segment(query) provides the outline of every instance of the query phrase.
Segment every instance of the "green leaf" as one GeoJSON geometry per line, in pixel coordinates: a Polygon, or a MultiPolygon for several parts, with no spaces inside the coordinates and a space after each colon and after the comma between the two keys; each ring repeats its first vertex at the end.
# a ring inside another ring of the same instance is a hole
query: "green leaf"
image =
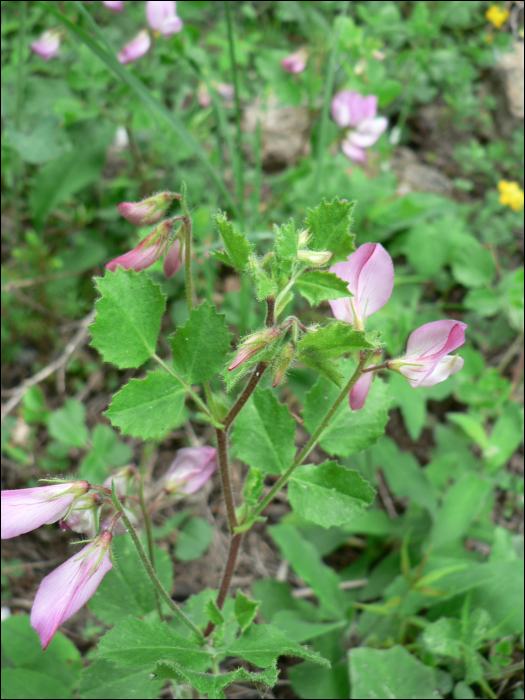
{"type": "Polygon", "coordinates": [[[350,691],[346,661],[343,660],[333,665],[331,669],[320,668],[308,661],[303,662],[288,669],[288,676],[291,681],[293,690],[302,698],[312,698],[324,700],[345,700],[350,697],[350,691]]]}
{"type": "Polygon", "coordinates": [[[226,215],[222,212],[218,212],[213,218],[220,233],[225,246],[226,252],[237,270],[241,272],[245,270],[248,265],[250,255],[253,249],[253,244],[249,243],[245,235],[236,231],[231,222],[227,220],[226,215]]]}
{"type": "Polygon", "coordinates": [[[257,613],[260,603],[249,599],[241,590],[238,590],[235,601],[235,613],[242,632],[244,632],[251,624],[257,613]]]}
{"type": "Polygon", "coordinates": [[[164,659],[155,670],[155,674],[161,678],[175,678],[180,681],[185,680],[199,692],[205,694],[209,698],[226,698],[222,689],[233,683],[248,682],[263,690],[267,687],[273,687],[277,680],[279,672],[274,665],[259,672],[250,672],[241,667],[232,672],[216,674],[204,673],[185,668],[171,659],[164,659]]]}
{"type": "Polygon", "coordinates": [[[361,515],[366,507],[371,503],[376,492],[361,476],[359,472],[342,467],[335,462],[326,462],[318,466],[314,465],[307,465],[299,467],[289,481],[288,490],[288,498],[295,513],[302,517],[326,528],[343,525],[351,521],[355,517],[361,515]]]}
{"type": "Polygon", "coordinates": [[[432,535],[432,540],[434,547],[438,547],[454,539],[460,538],[465,532],[482,507],[485,501],[492,492],[493,487],[491,481],[473,473],[466,473],[452,486],[448,490],[445,495],[442,506],[435,517],[432,535]]]}
{"type": "Polygon", "coordinates": [[[343,261],[355,250],[354,243],[355,236],[350,231],[353,219],[352,214],[355,203],[335,198],[330,204],[324,198],[315,209],[308,211],[306,219],[306,227],[310,230],[311,234],[308,244],[309,249],[315,251],[331,251],[333,255],[331,263],[343,261]]]}
{"type": "Polygon", "coordinates": [[[140,379],[133,379],[113,396],[112,402],[105,414],[114,426],[120,427],[121,431],[134,437],[141,437],[145,440],[162,436],[168,431],[182,424],[186,417],[184,404],[185,390],[181,383],[171,375],[162,370],[148,371],[146,378],[140,379]]]}
{"type": "Polygon", "coordinates": [[[321,562],[319,554],[313,544],[306,540],[296,528],[289,524],[282,523],[270,528],[270,533],[280,548],[283,558],[288,559],[295,572],[312,588],[315,594],[319,599],[324,612],[332,618],[339,619],[344,615],[343,597],[339,588],[339,579],[333,570],[321,562]]]}
{"type": "Polygon", "coordinates": [[[340,279],[336,274],[326,271],[311,271],[305,273],[299,277],[296,283],[300,292],[313,307],[324,301],[331,300],[352,296],[348,289],[348,283],[340,279]]]}
{"type": "Polygon", "coordinates": [[[72,149],[39,169],[33,181],[30,198],[30,202],[34,217],[35,228],[39,231],[43,226],[51,212],[59,205],[83,188],[90,184],[99,180],[106,159],[107,149],[114,135],[114,127],[109,120],[101,119],[85,122],[82,126],[72,149]]]}
{"type": "Polygon", "coordinates": [[[453,237],[454,249],[451,255],[451,265],[454,278],[464,286],[472,288],[481,287],[491,282],[495,273],[495,264],[490,250],[483,248],[477,239],[468,234],[464,234],[453,237]]]}
{"type": "MultiPolygon", "coordinates": [[[[92,612],[102,621],[108,624],[114,624],[129,615],[140,617],[157,610],[154,590],[129,534],[113,538],[112,547],[114,558],[114,565],[112,570],[105,576],[88,605],[92,612]]],[[[169,554],[165,551],[155,546],[154,551],[156,573],[165,589],[171,590],[173,583],[173,567],[169,554]]]]}
{"type": "Polygon", "coordinates": [[[494,470],[504,465],[514,452],[523,438],[523,411],[517,404],[512,402],[507,404],[504,409],[493,428],[490,437],[490,446],[484,451],[484,457],[487,463],[487,467],[494,470]]]}
{"type": "MultiPolygon", "coordinates": [[[[388,412],[390,405],[390,399],[387,386],[384,382],[376,377],[373,382],[372,386],[364,407],[357,411],[351,411],[348,399],[344,400],[320,438],[320,445],[330,456],[335,454],[345,456],[359,452],[374,444],[383,433],[388,420],[388,412]]],[[[340,393],[332,383],[321,377],[307,396],[303,412],[305,421],[304,426],[309,433],[313,434],[340,393]]],[[[339,367],[345,374],[348,379],[355,365],[349,361],[339,363],[339,367]]]]}
{"type": "Polygon", "coordinates": [[[235,267],[234,263],[226,252],[224,251],[212,250],[214,251],[209,251],[210,256],[228,266],[235,267]]]}
{"type": "Polygon", "coordinates": [[[443,656],[448,656],[457,659],[461,659],[464,646],[461,641],[461,622],[454,618],[443,617],[435,622],[429,624],[423,631],[423,642],[429,652],[436,655],[443,656]]]}
{"type": "Polygon", "coordinates": [[[440,697],[437,688],[437,676],[433,668],[426,666],[420,661],[409,653],[405,647],[395,646],[386,650],[367,647],[354,648],[350,650],[349,658],[351,695],[352,700],[369,700],[380,698],[415,700],[434,699],[440,697]]]}
{"type": "MultiPolygon", "coordinates": [[[[30,626],[30,616],[21,614],[12,616],[2,621],[2,697],[4,697],[4,673],[8,664],[25,672],[29,669],[47,679],[46,683],[51,679],[59,679],[63,694],[58,696],[47,695],[43,697],[73,697],[72,693],[77,688],[82,672],[82,661],[79,652],[73,643],[61,633],[55,634],[47,650],[44,652],[37,634],[30,626]]],[[[23,690],[23,694],[5,695],[5,697],[26,697],[25,678],[23,686],[19,686],[18,691],[23,690]]],[[[43,695],[31,694],[27,697],[39,698],[43,695]]]]}
{"type": "Polygon", "coordinates": [[[100,640],[98,651],[99,657],[124,668],[142,668],[151,666],[166,658],[175,658],[183,665],[197,671],[206,671],[211,665],[211,655],[206,651],[193,642],[175,633],[165,624],[156,619],[139,619],[129,616],[116,623],[113,629],[108,631],[100,640]]]}
{"type": "Polygon", "coordinates": [[[59,115],[53,114],[48,114],[43,116],[41,120],[30,134],[17,131],[6,124],[5,135],[19,153],[22,159],[31,164],[42,164],[60,157],[69,147],[59,115]]]}
{"type": "Polygon", "coordinates": [[[92,483],[102,483],[108,475],[108,468],[122,466],[129,463],[132,459],[133,451],[130,446],[119,440],[117,432],[108,425],[98,424],[93,430],[91,439],[93,449],[85,458],[80,465],[78,474],[79,478],[84,479],[92,483]]]}
{"type": "Polygon", "coordinates": [[[275,253],[278,259],[292,262],[297,260],[297,235],[295,231],[295,226],[294,221],[290,219],[289,223],[279,226],[274,224],[275,246],[275,253]]]}
{"type": "Polygon", "coordinates": [[[309,367],[322,376],[328,379],[341,389],[343,385],[344,375],[339,371],[338,366],[333,360],[325,359],[320,352],[311,350],[308,354],[302,354],[300,358],[296,357],[301,362],[309,367]]]}
{"type": "Polygon", "coordinates": [[[36,700],[51,700],[72,699],[76,696],[66,688],[58,677],[53,678],[46,674],[25,668],[4,668],[2,671],[2,698],[36,700]]]}
{"type": "Polygon", "coordinates": [[[463,413],[448,413],[447,418],[450,422],[454,423],[460,427],[472,440],[484,450],[489,447],[489,439],[483,426],[483,421],[481,416],[476,416],[463,413]]]}
{"type": "Polygon", "coordinates": [[[307,357],[312,354],[316,355],[321,354],[323,358],[328,359],[336,358],[350,351],[357,350],[373,349],[377,346],[370,340],[365,331],[360,331],[356,330],[349,324],[342,322],[334,322],[320,328],[314,332],[309,332],[305,334],[297,344],[298,353],[297,358],[301,361],[305,361],[301,358],[307,357]]]}
{"type": "Polygon", "coordinates": [[[218,314],[215,307],[205,301],[197,308],[192,310],[188,320],[184,326],[178,328],[175,334],[169,338],[173,355],[173,361],[176,371],[190,384],[200,383],[211,379],[222,367],[226,359],[226,355],[230,348],[231,335],[228,331],[224,314],[218,314]]]}
{"type": "Polygon", "coordinates": [[[243,501],[249,505],[255,505],[261,496],[264,488],[264,474],[259,469],[251,468],[248,473],[243,489],[243,501]]]}
{"type": "Polygon", "coordinates": [[[290,640],[275,626],[259,624],[250,626],[234,643],[228,650],[228,654],[239,656],[260,667],[272,666],[281,655],[288,655],[306,659],[313,661],[322,666],[329,667],[330,663],[318,653],[310,650],[290,640]]]}
{"type": "Polygon", "coordinates": [[[267,298],[276,296],[278,289],[276,284],[259,265],[254,256],[251,256],[249,263],[249,273],[255,285],[256,291],[256,296],[259,301],[263,301],[267,298]]]}
{"type": "Polygon", "coordinates": [[[175,556],[182,561],[191,561],[199,558],[205,553],[209,546],[213,537],[213,529],[209,522],[201,518],[191,518],[184,526],[178,536],[175,551],[175,556]]]}
{"type": "Polygon", "coordinates": [[[238,457],[250,466],[258,469],[265,474],[282,474],[292,463],[296,452],[294,443],[295,429],[295,423],[286,406],[280,404],[270,389],[256,391],[247,403],[235,422],[235,431],[232,438],[238,457]]]}
{"type": "Polygon", "coordinates": [[[347,620],[340,620],[328,623],[322,622],[313,622],[305,620],[305,615],[304,611],[289,609],[278,611],[273,617],[271,622],[282,631],[288,638],[300,643],[307,642],[347,626],[347,620]]]}
{"type": "Polygon", "coordinates": [[[151,678],[151,674],[146,669],[123,669],[102,660],[96,660],[83,669],[82,679],[78,695],[83,700],[96,700],[103,698],[110,700],[133,700],[133,698],[143,698],[147,700],[153,700],[158,697],[162,689],[163,681],[156,678],[151,678]]]}
{"type": "Polygon", "coordinates": [[[92,335],[92,345],[102,354],[104,361],[113,363],[121,369],[139,367],[155,353],[156,346],[162,318],[165,308],[165,296],[159,287],[148,278],[144,271],[139,273],[119,267],[115,273],[108,271],[103,278],[95,278],[95,284],[102,297],[96,303],[97,315],[93,324],[89,327],[92,335]]]}
{"type": "Polygon", "coordinates": [[[216,625],[220,625],[224,623],[224,617],[222,613],[219,609],[214,599],[209,599],[206,603],[205,610],[207,617],[209,621],[216,625]]]}
{"type": "Polygon", "coordinates": [[[51,414],[48,421],[48,427],[50,435],[64,444],[70,446],[80,448],[85,447],[89,436],[89,433],[85,423],[86,413],[85,406],[79,401],[75,399],[67,399],[64,406],[51,414]]]}

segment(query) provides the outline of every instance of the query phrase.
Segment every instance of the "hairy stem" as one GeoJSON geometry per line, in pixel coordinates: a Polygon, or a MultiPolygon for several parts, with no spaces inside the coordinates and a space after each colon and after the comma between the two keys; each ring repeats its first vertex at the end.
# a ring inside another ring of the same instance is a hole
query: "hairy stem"
{"type": "Polygon", "coordinates": [[[339,407],[361,375],[362,371],[367,359],[366,355],[361,360],[356,370],[323,420],[304,447],[298,454],[293,463],[286,472],[284,472],[262,501],[255,507],[248,518],[249,522],[262,512],[271,501],[276,494],[288,480],[295,470],[311,452],[325,428],[327,427],[339,407]]]}
{"type": "MultiPolygon", "coordinates": [[[[154,547],[151,524],[151,520],[147,508],[144,496],[144,481],[142,473],[140,476],[139,493],[139,497],[140,505],[145,525],[148,547],[149,558],[153,569],[155,568],[154,555],[154,547]]],[[[159,618],[162,622],[163,619],[159,591],[155,587],[155,594],[157,607],[159,618]]]]}
{"type": "Polygon", "coordinates": [[[235,497],[231,477],[229,463],[227,441],[228,441],[227,430],[216,429],[217,442],[218,448],[218,460],[220,472],[223,491],[226,504],[227,514],[231,532],[237,527],[237,519],[235,505],[235,497]]]}
{"type": "Polygon", "coordinates": [[[185,283],[188,308],[191,313],[195,306],[194,296],[194,292],[192,276],[192,221],[189,216],[185,218],[184,226],[185,248],[184,255],[185,253],[185,283]]]}
{"type": "MultiPolygon", "coordinates": [[[[231,580],[235,569],[237,557],[242,538],[242,534],[237,534],[232,537],[227,563],[223,578],[216,603],[219,609],[222,609],[227,596],[231,580]]],[[[204,636],[208,637],[215,627],[215,624],[210,621],[205,629],[204,636]]]]}
{"type": "Polygon", "coordinates": [[[124,510],[122,505],[117,497],[113,485],[112,498],[115,507],[121,514],[122,519],[130,533],[131,537],[146,571],[159,594],[164,600],[178,619],[190,628],[198,637],[201,643],[204,641],[202,633],[199,629],[180,609],[171,598],[160,582],[142,545],[135,529],[131,523],[124,510]]]}

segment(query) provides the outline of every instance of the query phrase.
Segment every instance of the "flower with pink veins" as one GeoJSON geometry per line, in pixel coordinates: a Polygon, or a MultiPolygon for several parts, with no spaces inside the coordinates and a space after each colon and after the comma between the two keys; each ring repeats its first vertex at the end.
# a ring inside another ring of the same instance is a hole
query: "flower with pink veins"
{"type": "Polygon", "coordinates": [[[397,371],[407,378],[412,387],[430,387],[445,380],[450,376],[460,371],[465,361],[460,356],[448,354],[464,344],[466,324],[453,320],[442,320],[425,324],[417,329],[410,335],[407,345],[407,352],[402,358],[387,361],[388,369],[397,371]]]}
{"type": "Polygon", "coordinates": [[[172,0],[165,0],[161,1],[150,1],[146,2],[146,15],[149,26],[165,38],[170,38],[175,34],[180,32],[183,27],[183,23],[176,13],[176,2],[172,0]]]}
{"type": "Polygon", "coordinates": [[[364,330],[365,319],[383,307],[388,301],[392,293],[394,282],[394,269],[392,259],[386,250],[379,244],[366,243],[362,245],[348,257],[347,261],[337,263],[331,267],[329,271],[336,274],[339,278],[348,283],[348,290],[354,296],[329,301],[334,316],[339,320],[353,324],[357,330],[364,330]]]}
{"type": "Polygon", "coordinates": [[[1,492],[2,519],[1,530],[1,539],[8,539],[31,531],[45,524],[50,524],[62,519],[68,514],[73,503],[90,489],[90,484],[86,481],[71,482],[55,484],[39,487],[25,489],[7,490],[1,492]]]}
{"type": "Polygon", "coordinates": [[[123,12],[125,8],[125,2],[122,0],[102,0],[102,4],[108,9],[114,12],[123,12]]]}
{"type": "Polygon", "coordinates": [[[143,30],[117,54],[117,58],[123,66],[136,61],[145,55],[149,51],[151,44],[151,39],[149,33],[145,30],[143,30]]]}
{"type": "Polygon", "coordinates": [[[46,61],[50,60],[54,56],[58,54],[60,45],[60,41],[58,32],[50,30],[43,33],[38,40],[30,45],[31,50],[35,53],[40,56],[46,61]]]}
{"type": "Polygon", "coordinates": [[[281,67],[289,74],[298,74],[304,71],[306,67],[308,55],[305,49],[302,48],[281,60],[280,63],[281,67]]]}
{"type": "Polygon", "coordinates": [[[170,493],[180,493],[186,495],[191,495],[195,493],[207,482],[214,472],[217,466],[216,455],[216,448],[207,446],[196,448],[184,448],[179,450],[175,459],[166,473],[163,478],[164,489],[170,493]]]}
{"type": "Polygon", "coordinates": [[[169,279],[177,273],[182,267],[185,261],[185,251],[180,235],[172,244],[168,250],[163,262],[163,268],[166,278],[169,279]]]}
{"type": "Polygon", "coordinates": [[[362,163],[366,161],[367,157],[364,149],[368,148],[375,144],[388,125],[388,120],[384,117],[377,117],[377,110],[378,98],[374,94],[364,97],[356,92],[347,90],[337,93],[334,97],[331,104],[331,115],[335,122],[342,128],[349,129],[342,142],[341,147],[344,154],[353,161],[362,163]]]}
{"type": "Polygon", "coordinates": [[[169,241],[169,235],[173,227],[173,222],[169,220],[165,220],[158,225],[137,247],[127,253],[112,260],[105,265],[106,269],[115,272],[119,266],[126,270],[133,269],[136,273],[148,268],[161,258],[166,251],[169,241]]]}
{"type": "Polygon", "coordinates": [[[59,626],[81,608],[95,593],[103,578],[112,568],[110,547],[112,539],[112,533],[105,531],[75,555],[44,578],[36,594],[31,613],[31,625],[39,635],[43,649],[46,649],[59,626]]]}

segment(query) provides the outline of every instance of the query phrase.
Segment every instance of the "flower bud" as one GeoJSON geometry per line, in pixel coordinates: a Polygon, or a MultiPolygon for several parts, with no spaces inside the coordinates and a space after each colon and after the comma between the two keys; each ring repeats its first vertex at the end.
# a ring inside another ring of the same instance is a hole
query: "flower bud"
{"type": "Polygon", "coordinates": [[[103,486],[111,490],[113,481],[114,484],[116,495],[120,498],[127,495],[130,486],[134,481],[136,477],[136,470],[131,464],[118,470],[103,482],[103,486]]]}
{"type": "Polygon", "coordinates": [[[165,38],[169,38],[183,29],[183,22],[176,13],[176,3],[171,0],[156,0],[146,2],[146,15],[148,23],[152,30],[156,31],[165,38]]]}
{"type": "Polygon", "coordinates": [[[280,63],[281,67],[289,74],[298,74],[304,71],[306,67],[308,55],[306,49],[302,48],[281,60],[280,63]]]}
{"type": "Polygon", "coordinates": [[[35,53],[40,56],[46,61],[50,60],[54,56],[58,54],[60,45],[59,33],[53,30],[50,30],[43,33],[38,40],[30,45],[31,50],[35,53]]]}
{"type": "Polygon", "coordinates": [[[180,236],[177,237],[168,250],[163,262],[163,268],[166,278],[168,279],[175,275],[182,267],[185,261],[185,251],[183,243],[180,236]]]}
{"type": "Polygon", "coordinates": [[[59,525],[62,530],[71,530],[78,533],[83,533],[90,539],[95,537],[97,530],[96,515],[95,511],[97,507],[97,494],[93,492],[76,500],[73,507],[64,519],[60,521],[59,525]]]}
{"type": "Polygon", "coordinates": [[[175,459],[166,473],[163,479],[165,490],[170,493],[175,493],[187,495],[192,495],[202,487],[209,479],[215,470],[217,465],[216,458],[216,449],[209,446],[205,446],[198,448],[184,448],[179,450],[175,459]]]}
{"type": "Polygon", "coordinates": [[[290,366],[295,355],[296,350],[295,345],[289,344],[284,347],[279,356],[275,365],[272,384],[273,388],[276,388],[281,382],[287,370],[290,366]]]}
{"type": "Polygon", "coordinates": [[[237,352],[232,362],[228,368],[231,371],[250,358],[275,341],[280,335],[279,331],[273,328],[269,328],[246,337],[242,343],[238,347],[237,352]]]}
{"type": "Polygon", "coordinates": [[[299,234],[298,239],[298,248],[302,248],[306,247],[311,235],[311,233],[308,229],[305,229],[299,234]]]}
{"type": "Polygon", "coordinates": [[[173,220],[165,220],[160,223],[137,247],[127,253],[112,260],[105,265],[105,268],[115,273],[118,266],[126,270],[132,270],[139,272],[146,269],[155,263],[166,251],[170,234],[173,228],[173,220]]]}
{"type": "Polygon", "coordinates": [[[329,251],[321,252],[312,251],[306,250],[299,250],[297,256],[299,261],[306,263],[312,266],[323,266],[327,264],[333,256],[333,253],[329,251]]]}
{"type": "Polygon", "coordinates": [[[137,226],[143,226],[157,223],[162,217],[172,201],[175,199],[180,199],[179,195],[167,192],[163,192],[147,198],[137,203],[124,202],[117,205],[120,214],[129,222],[137,226]]]}
{"type": "Polygon", "coordinates": [[[146,54],[149,50],[151,45],[151,39],[149,33],[145,30],[143,30],[117,54],[117,58],[123,66],[136,61],[146,54]]]}

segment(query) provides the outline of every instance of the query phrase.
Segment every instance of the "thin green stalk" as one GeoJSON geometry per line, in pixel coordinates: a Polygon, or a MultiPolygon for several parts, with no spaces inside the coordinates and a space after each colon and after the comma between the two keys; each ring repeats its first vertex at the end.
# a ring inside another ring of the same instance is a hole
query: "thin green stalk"
{"type": "MultiPolygon", "coordinates": [[[[260,514],[287,481],[295,470],[309,454],[316,444],[323,431],[328,425],[341,404],[361,375],[367,359],[366,354],[359,363],[356,370],[325,417],[303,449],[299,453],[293,463],[289,468],[278,480],[262,501],[256,506],[247,519],[247,523],[253,522],[254,518],[260,514]]],[[[241,525],[242,531],[246,529],[241,525]]]]}
{"type": "Polygon", "coordinates": [[[220,428],[224,427],[222,424],[214,419],[209,409],[199,396],[196,393],[189,384],[188,384],[170,367],[157,355],[153,353],[152,357],[161,367],[180,382],[186,391],[203,411],[214,426],[220,428]]]}
{"type": "Polygon", "coordinates": [[[192,264],[192,222],[187,202],[187,187],[185,182],[181,182],[181,204],[184,216],[184,227],[185,265],[185,279],[186,293],[188,308],[190,312],[195,308],[194,295],[191,264],[192,264]]]}
{"type": "MultiPolygon", "coordinates": [[[[155,569],[154,554],[154,547],[151,524],[151,520],[147,508],[144,496],[144,491],[143,487],[144,481],[142,473],[140,476],[139,493],[139,501],[145,525],[148,547],[149,558],[153,569],[155,569]]],[[[155,593],[157,608],[160,620],[163,621],[163,616],[162,614],[160,596],[158,591],[155,587],[155,593]]]]}
{"type": "MultiPolygon", "coordinates": [[[[323,163],[326,144],[326,139],[328,119],[330,104],[332,99],[337,57],[340,37],[343,26],[343,22],[339,20],[339,27],[333,38],[333,42],[329,57],[326,77],[325,82],[325,91],[322,110],[317,149],[317,167],[314,185],[314,201],[317,201],[319,194],[319,189],[322,176],[323,163]]],[[[341,20],[346,14],[349,4],[348,0],[346,0],[342,3],[341,12],[339,19],[341,20]]]]}
{"type": "Polygon", "coordinates": [[[235,168],[235,182],[238,204],[240,212],[240,220],[241,226],[244,226],[244,188],[242,158],[242,143],[241,112],[239,94],[239,87],[235,53],[235,42],[233,32],[233,27],[231,15],[230,4],[229,0],[224,0],[224,4],[226,19],[228,36],[230,60],[231,64],[232,80],[234,86],[235,106],[236,134],[236,154],[234,166],[235,168]]]}
{"type": "Polygon", "coordinates": [[[112,493],[112,499],[116,509],[121,513],[121,516],[129,532],[146,571],[160,595],[168,605],[177,618],[191,629],[198,637],[201,644],[205,642],[201,631],[180,609],[171,598],[160,582],[150,562],[138,537],[137,533],[126,514],[121,503],[118,499],[113,484],[112,493]]]}
{"type": "MultiPolygon", "coordinates": [[[[18,52],[17,79],[16,88],[17,92],[16,97],[14,120],[15,129],[20,132],[21,126],[22,107],[24,103],[25,79],[25,73],[24,58],[27,44],[26,35],[27,2],[21,2],[20,10],[21,8],[18,52]]],[[[20,231],[20,214],[21,204],[20,192],[23,175],[24,164],[19,154],[16,154],[13,188],[15,217],[15,231],[17,235],[20,231]]]]}
{"type": "Polygon", "coordinates": [[[260,120],[258,119],[256,124],[254,149],[255,165],[254,188],[251,205],[252,214],[251,215],[250,228],[252,231],[256,229],[259,219],[259,210],[261,193],[262,173],[262,155],[261,151],[262,147],[262,132],[260,120]]]}

